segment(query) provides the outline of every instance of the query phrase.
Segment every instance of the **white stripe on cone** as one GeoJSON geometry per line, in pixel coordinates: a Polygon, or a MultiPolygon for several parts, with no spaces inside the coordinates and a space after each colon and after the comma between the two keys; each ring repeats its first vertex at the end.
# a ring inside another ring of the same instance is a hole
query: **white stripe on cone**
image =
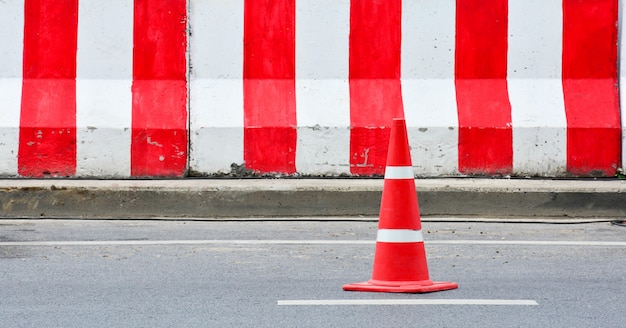
{"type": "Polygon", "coordinates": [[[387,166],[385,170],[385,179],[414,179],[414,175],[413,168],[412,166],[387,166]]]}
{"type": "Polygon", "coordinates": [[[423,235],[421,230],[397,229],[379,229],[377,236],[377,242],[402,243],[408,243],[423,242],[423,235]]]}

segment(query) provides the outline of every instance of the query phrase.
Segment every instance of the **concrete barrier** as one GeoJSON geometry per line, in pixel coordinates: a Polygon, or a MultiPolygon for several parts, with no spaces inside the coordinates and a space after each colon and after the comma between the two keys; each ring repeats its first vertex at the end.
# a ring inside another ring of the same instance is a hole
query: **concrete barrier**
{"type": "Polygon", "coordinates": [[[343,174],[370,175],[383,173],[388,125],[392,117],[405,116],[408,124],[416,176],[482,175],[579,176],[613,176],[621,165],[620,115],[616,84],[617,78],[617,1],[536,1],[436,1],[358,1],[279,1],[281,8],[273,8],[261,0],[250,6],[202,2],[202,8],[192,6],[192,58],[198,58],[213,46],[230,51],[216,66],[211,56],[204,56],[196,76],[192,74],[192,114],[203,118],[191,121],[192,169],[197,172],[229,171],[231,162],[244,163],[251,169],[266,172],[336,175],[343,174]],[[257,83],[256,79],[272,79],[277,76],[256,76],[257,65],[264,68],[263,74],[281,74],[282,81],[256,95],[245,85],[257,83]],[[233,161],[218,155],[237,148],[233,161]],[[270,38],[255,34],[259,30],[272,32],[270,38]],[[270,12],[276,9],[287,14],[274,17],[270,12]],[[203,15],[229,17],[228,22],[203,15]],[[209,138],[213,147],[203,147],[209,138]],[[211,80],[213,87],[201,87],[211,80]]]}
{"type": "Polygon", "coordinates": [[[2,41],[0,69],[0,177],[94,177],[98,178],[171,177],[256,173],[336,176],[349,175],[370,176],[383,174],[390,122],[393,117],[406,117],[416,176],[428,177],[479,175],[545,176],[614,176],[624,161],[622,124],[618,88],[618,0],[489,0],[439,1],[261,0],[249,1],[183,0],[42,1],[14,0],[0,2],[0,37],[2,41]]]}
{"type": "Polygon", "coordinates": [[[163,2],[147,0],[80,1],[72,0],[13,0],[0,2],[0,39],[3,43],[0,67],[0,102],[2,106],[2,131],[0,143],[1,175],[6,176],[37,177],[83,177],[182,176],[186,173],[188,156],[187,115],[186,1],[180,0],[163,2]]]}

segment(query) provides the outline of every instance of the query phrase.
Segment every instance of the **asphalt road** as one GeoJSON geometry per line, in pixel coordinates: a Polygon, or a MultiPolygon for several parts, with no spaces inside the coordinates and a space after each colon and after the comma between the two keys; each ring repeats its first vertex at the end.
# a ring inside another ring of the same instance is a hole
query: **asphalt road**
{"type": "Polygon", "coordinates": [[[377,226],[373,222],[263,221],[216,222],[142,221],[0,220],[0,322],[7,327],[585,327],[626,327],[626,228],[605,222],[581,224],[447,223],[423,222],[431,280],[458,282],[459,289],[426,294],[403,294],[348,292],[341,290],[343,284],[369,280],[371,274],[377,226]]]}

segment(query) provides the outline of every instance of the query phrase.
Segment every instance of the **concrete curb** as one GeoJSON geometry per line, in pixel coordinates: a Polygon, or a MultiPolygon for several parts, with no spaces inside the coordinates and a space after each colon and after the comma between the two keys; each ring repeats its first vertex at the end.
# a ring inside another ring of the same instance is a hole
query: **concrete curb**
{"type": "MultiPolygon", "coordinates": [[[[198,179],[164,180],[52,180],[7,179],[0,181],[1,218],[127,219],[155,219],[159,218],[210,219],[278,217],[295,219],[317,217],[374,218],[378,215],[383,179],[198,179]]],[[[516,221],[520,218],[548,217],[565,219],[588,218],[626,217],[626,180],[563,180],[446,178],[442,179],[417,179],[416,183],[421,215],[425,217],[474,217],[509,218],[516,221]]]]}

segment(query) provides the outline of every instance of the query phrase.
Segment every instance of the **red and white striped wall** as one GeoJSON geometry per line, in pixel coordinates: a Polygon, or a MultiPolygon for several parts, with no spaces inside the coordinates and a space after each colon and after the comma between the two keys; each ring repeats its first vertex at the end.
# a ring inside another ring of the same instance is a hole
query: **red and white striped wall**
{"type": "Polygon", "coordinates": [[[157,177],[230,172],[232,162],[262,173],[317,175],[383,175],[391,118],[406,117],[415,175],[431,177],[464,175],[613,176],[626,159],[622,139],[626,131],[618,100],[618,11],[618,0],[245,0],[231,1],[209,0],[7,0],[0,3],[0,176],[157,177]]]}
{"type": "Polygon", "coordinates": [[[17,175],[26,177],[67,176],[121,177],[136,176],[181,176],[186,172],[188,153],[187,57],[187,5],[185,0],[154,1],[150,0],[10,0],[0,2],[0,38],[2,42],[0,68],[0,105],[2,116],[0,148],[0,174],[11,176],[17,175]]]}

